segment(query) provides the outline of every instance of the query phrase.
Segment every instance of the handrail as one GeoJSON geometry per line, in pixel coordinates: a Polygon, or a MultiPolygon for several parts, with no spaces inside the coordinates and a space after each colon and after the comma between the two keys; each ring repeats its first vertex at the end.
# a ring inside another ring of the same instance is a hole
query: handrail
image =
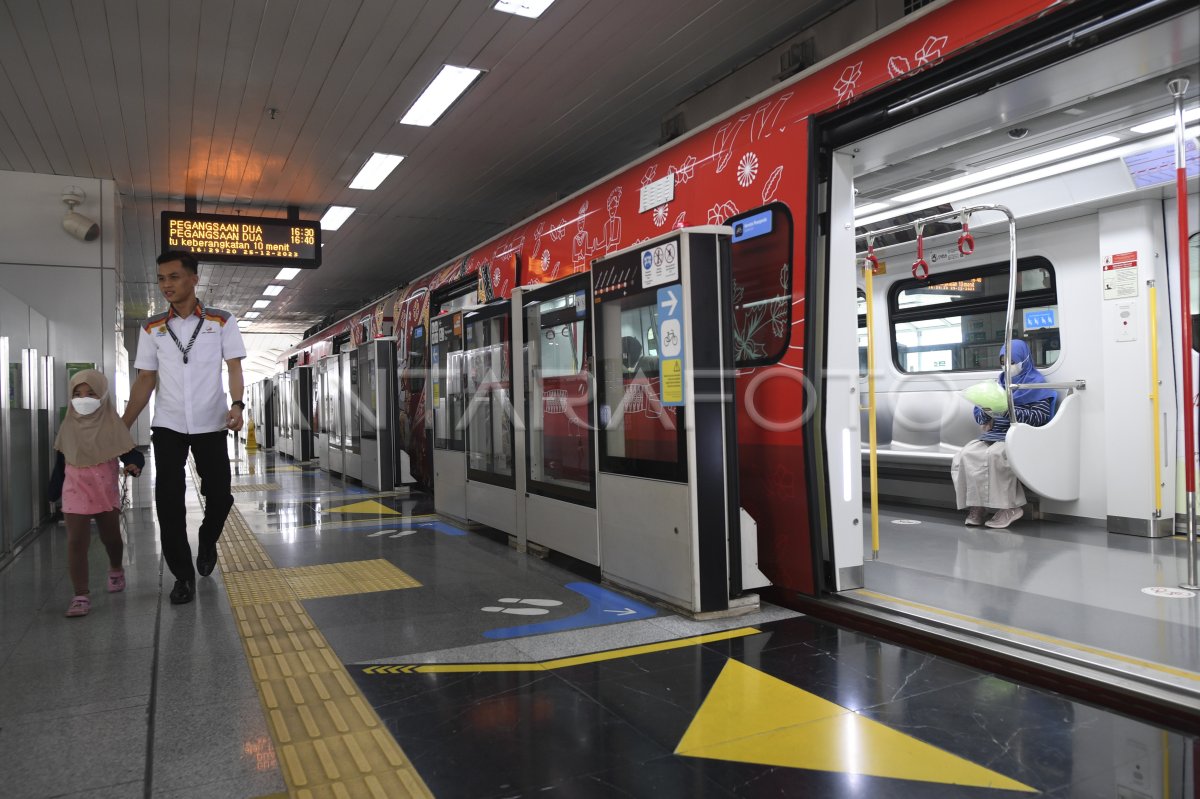
{"type": "MultiPolygon", "coordinates": [[[[918,229],[931,222],[953,218],[965,218],[982,211],[992,211],[1003,214],[1007,218],[1009,237],[1009,281],[1007,301],[1003,368],[1004,374],[1008,374],[1011,363],[1011,349],[1017,273],[1016,226],[1015,215],[1004,205],[990,204],[957,209],[928,216],[897,225],[856,235],[855,239],[864,238],[870,240],[880,235],[912,228],[918,229]]],[[[1012,394],[1012,386],[1006,382],[1006,394],[1009,418],[1015,420],[1015,410],[1012,394]]]]}
{"type": "Polygon", "coordinates": [[[1154,510],[1155,525],[1162,516],[1163,509],[1162,492],[1161,464],[1162,456],[1161,427],[1159,422],[1160,406],[1160,383],[1158,365],[1158,327],[1156,285],[1155,280],[1147,280],[1150,325],[1150,343],[1149,358],[1151,366],[1150,397],[1152,409],[1153,447],[1153,467],[1152,474],[1155,503],[1154,510]]]}
{"type": "Polygon", "coordinates": [[[1074,381],[1054,382],[1047,382],[1020,384],[1012,384],[1013,390],[1024,389],[1043,389],[1066,390],[1072,393],[1078,390],[1086,390],[1087,386],[1087,380],[1072,380],[1074,381]]]}

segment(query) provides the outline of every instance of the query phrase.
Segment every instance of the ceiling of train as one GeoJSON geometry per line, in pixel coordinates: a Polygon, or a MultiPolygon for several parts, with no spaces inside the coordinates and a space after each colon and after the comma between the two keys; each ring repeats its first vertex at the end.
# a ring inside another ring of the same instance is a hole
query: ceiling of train
{"type": "MultiPolygon", "coordinates": [[[[1165,84],[1175,76],[1191,77],[1185,100],[1192,132],[1200,122],[1196,118],[1200,85],[1197,65],[1200,58],[1200,12],[1192,11],[1179,18],[1150,28],[858,142],[846,149],[854,154],[856,221],[876,219],[873,229],[897,223],[888,215],[910,211],[919,214],[944,202],[948,193],[929,188],[957,180],[967,187],[984,184],[976,176],[1034,156],[1047,159],[1012,176],[1093,155],[1120,163],[1123,156],[1163,147],[1171,131],[1139,132],[1132,128],[1172,114],[1174,102],[1165,84]],[[906,199],[906,195],[928,188],[933,193],[921,199],[906,199]]],[[[1035,221],[1049,221],[1091,211],[1106,204],[1130,201],[1134,195],[1174,196],[1174,169],[1163,171],[1164,182],[1135,180],[1132,166],[1087,174],[1088,181],[1105,180],[1106,186],[1089,186],[1089,191],[1076,193],[1088,201],[1047,211],[1040,208],[1035,221]]],[[[987,193],[954,200],[955,206],[994,202],[995,194],[987,193]]],[[[1071,181],[1071,172],[1061,172],[1060,183],[1071,181]]],[[[912,240],[906,234],[896,241],[912,240]]]]}
{"type": "MultiPolygon", "coordinates": [[[[326,233],[322,268],[300,273],[263,312],[254,329],[295,334],[330,314],[350,312],[657,146],[662,116],[683,101],[851,0],[557,0],[538,20],[498,12],[492,0],[158,0],[91,2],[0,0],[0,169],[114,179],[123,200],[124,316],[133,320],[165,306],[153,283],[161,210],[182,210],[184,196],[196,196],[198,212],[283,216],[288,205],[299,205],[302,218],[317,219],[332,203],[358,208],[340,230],[326,233]],[[486,69],[486,73],[432,128],[398,124],[398,120],[446,63],[486,69]],[[407,159],[376,191],[351,190],[347,185],[372,152],[401,153],[407,159]]],[[[278,270],[252,266],[211,266],[202,271],[204,299],[242,315],[259,298],[278,270]]]]}

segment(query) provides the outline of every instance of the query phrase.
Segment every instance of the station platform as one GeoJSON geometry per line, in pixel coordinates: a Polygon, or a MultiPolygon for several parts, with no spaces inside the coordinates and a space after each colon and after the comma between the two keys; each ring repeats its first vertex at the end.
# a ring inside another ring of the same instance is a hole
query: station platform
{"type": "MultiPolygon", "coordinates": [[[[0,576],[0,793],[22,797],[654,797],[1154,797],[1190,799],[1195,791],[1196,732],[1165,729],[766,604],[755,614],[717,621],[696,622],[550,561],[516,551],[499,535],[470,530],[434,515],[430,498],[417,492],[374,492],[267,452],[233,451],[235,505],[222,538],[218,570],[199,579],[194,603],[173,607],[166,599],[174,581],[161,563],[152,499],[152,467],[131,484],[131,505],[124,513],[128,586],[122,594],[104,593],[104,549],[94,538],[90,554],[93,608],[85,618],[63,618],[72,592],[66,570],[66,528],[50,526],[0,576]]],[[[194,548],[202,501],[193,485],[187,499],[194,548]]]]}

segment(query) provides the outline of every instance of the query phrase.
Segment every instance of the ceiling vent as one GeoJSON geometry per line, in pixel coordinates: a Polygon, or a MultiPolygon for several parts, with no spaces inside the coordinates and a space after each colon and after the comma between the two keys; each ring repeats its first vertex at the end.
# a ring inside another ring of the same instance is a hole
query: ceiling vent
{"type": "Polygon", "coordinates": [[[660,136],[659,145],[665,144],[670,141],[683,135],[686,129],[684,113],[681,109],[673,112],[662,119],[660,126],[660,136]]]}
{"type": "Polygon", "coordinates": [[[807,39],[802,41],[790,44],[779,56],[780,71],[773,76],[776,82],[781,81],[798,73],[815,63],[815,39],[807,39]]]}

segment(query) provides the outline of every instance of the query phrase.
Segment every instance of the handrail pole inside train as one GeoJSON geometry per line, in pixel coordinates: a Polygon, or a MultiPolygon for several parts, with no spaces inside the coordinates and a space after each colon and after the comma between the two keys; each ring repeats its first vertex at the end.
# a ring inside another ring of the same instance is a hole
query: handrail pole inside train
{"type": "Polygon", "coordinates": [[[1016,224],[1014,216],[1009,209],[1003,206],[994,206],[1006,215],[1008,221],[1009,239],[1009,281],[1005,325],[1004,364],[1004,371],[1008,416],[1010,426],[1016,424],[1015,410],[1011,374],[1011,350],[1013,323],[1016,301],[1016,284],[1018,272],[1016,234],[1016,224]]]}
{"type": "Polygon", "coordinates": [[[878,262],[873,251],[874,234],[867,236],[867,255],[863,262],[866,300],[867,350],[869,460],[869,473],[871,509],[872,560],[878,560],[880,547],[879,534],[878,469],[876,405],[875,356],[875,344],[873,322],[873,275],[878,262]]]}
{"type": "Polygon", "coordinates": [[[1162,449],[1161,436],[1162,430],[1160,412],[1160,382],[1158,364],[1158,325],[1156,287],[1156,280],[1147,280],[1150,324],[1150,347],[1149,358],[1151,366],[1151,390],[1153,442],[1153,467],[1154,495],[1155,499],[1153,524],[1162,517],[1163,510],[1162,497],[1162,449]]]}
{"type": "MultiPolygon", "coordinates": [[[[1004,353],[1004,372],[1007,376],[1010,360],[1009,353],[1011,349],[1013,318],[1015,313],[1016,297],[1017,262],[1016,225],[1015,216],[1006,206],[993,204],[970,207],[932,215],[908,222],[856,235],[856,239],[874,237],[901,230],[918,229],[931,222],[952,218],[964,218],[982,211],[994,211],[1004,214],[1007,219],[1009,235],[1009,282],[1007,302],[1004,353]]],[[[1009,419],[1015,421],[1015,414],[1011,386],[1006,379],[1006,391],[1009,419]]]]}
{"type": "Polygon", "coordinates": [[[1181,359],[1183,404],[1185,473],[1188,552],[1187,557],[1188,579],[1182,586],[1189,589],[1198,589],[1196,561],[1195,456],[1194,425],[1195,404],[1192,370],[1192,338],[1188,233],[1186,154],[1185,149],[1184,96],[1189,84],[1189,79],[1181,77],[1169,81],[1167,88],[1174,98],[1176,175],[1179,249],[1181,319],[1182,341],[1181,359]]]}

